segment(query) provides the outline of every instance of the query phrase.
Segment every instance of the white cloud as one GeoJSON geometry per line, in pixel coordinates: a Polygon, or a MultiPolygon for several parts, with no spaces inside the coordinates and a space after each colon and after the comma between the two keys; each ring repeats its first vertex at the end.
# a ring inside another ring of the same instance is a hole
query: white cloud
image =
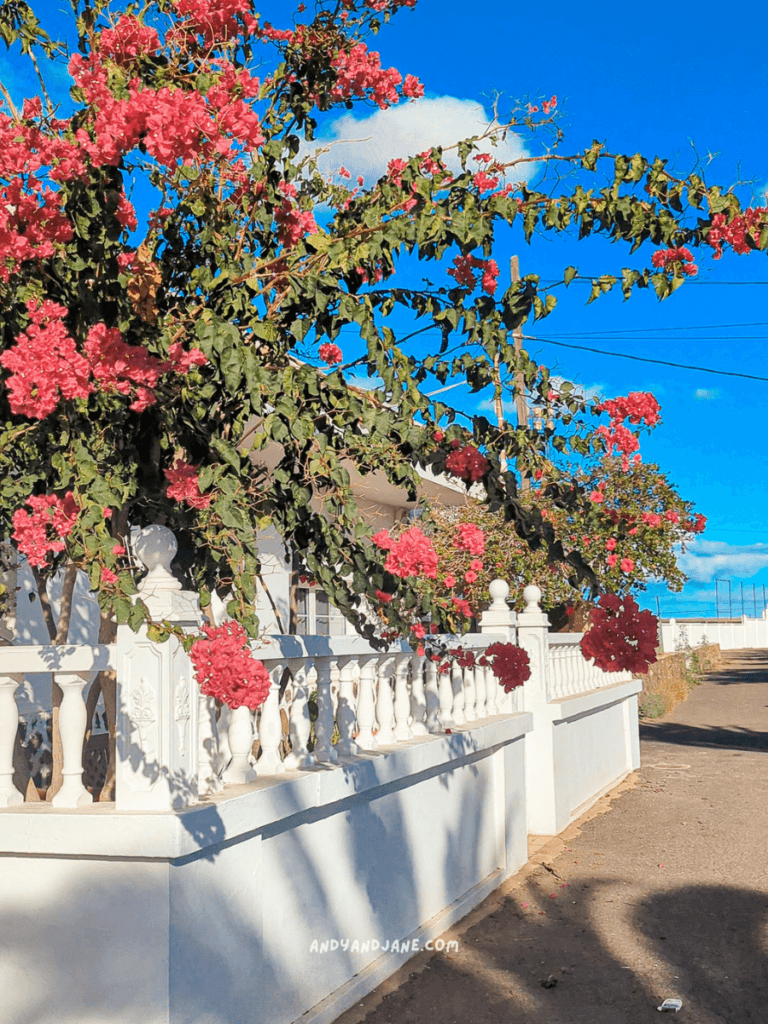
{"type": "MultiPolygon", "coordinates": [[[[362,174],[368,186],[384,174],[391,159],[412,156],[436,146],[448,147],[466,138],[481,135],[493,121],[476,101],[444,96],[435,98],[423,98],[375,112],[362,119],[348,113],[334,120],[320,132],[316,140],[321,146],[332,143],[330,150],[319,158],[319,167],[325,173],[332,173],[342,165],[352,173],[353,178],[362,174]]],[[[483,148],[502,163],[528,155],[519,138],[511,133],[494,148],[489,140],[483,148]]],[[[536,164],[530,163],[509,170],[508,181],[526,181],[534,173],[536,164]]],[[[446,164],[456,173],[461,169],[456,152],[445,155],[446,164]]]]}
{"type": "Polygon", "coordinates": [[[731,545],[725,542],[719,542],[696,539],[688,547],[685,553],[678,556],[678,564],[682,571],[693,580],[701,583],[712,582],[716,577],[746,579],[756,575],[759,571],[768,566],[768,544],[761,543],[750,545],[731,545]]]}
{"type": "Polygon", "coordinates": [[[693,396],[696,401],[711,401],[720,397],[720,389],[707,389],[699,388],[694,391],[693,396]]]}

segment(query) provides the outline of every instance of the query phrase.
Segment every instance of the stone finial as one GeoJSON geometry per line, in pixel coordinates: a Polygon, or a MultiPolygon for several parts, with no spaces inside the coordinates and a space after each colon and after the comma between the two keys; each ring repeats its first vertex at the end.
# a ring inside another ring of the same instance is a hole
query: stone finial
{"type": "Polygon", "coordinates": [[[492,600],[489,610],[498,611],[508,611],[507,599],[510,593],[510,588],[506,581],[499,579],[494,579],[489,586],[489,593],[492,600]]]}
{"type": "Polygon", "coordinates": [[[173,531],[165,526],[154,524],[140,530],[133,541],[133,550],[140,561],[148,569],[148,574],[138,587],[139,592],[176,591],[183,589],[181,583],[172,576],[171,564],[177,553],[178,545],[173,531]]]}
{"type": "Polygon", "coordinates": [[[540,602],[542,597],[542,591],[537,585],[528,585],[523,592],[523,597],[526,602],[525,614],[541,614],[540,602]]]}

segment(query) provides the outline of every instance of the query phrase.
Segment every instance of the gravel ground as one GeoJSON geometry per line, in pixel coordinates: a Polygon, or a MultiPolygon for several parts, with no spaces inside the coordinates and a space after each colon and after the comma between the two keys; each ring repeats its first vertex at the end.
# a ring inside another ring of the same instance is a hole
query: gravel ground
{"type": "Polygon", "coordinates": [[[335,1024],[529,1024],[593,1024],[603,1021],[631,1024],[661,1019],[655,1011],[665,997],[681,997],[684,1006],[674,1019],[697,1024],[768,1022],[768,819],[768,652],[729,652],[726,662],[667,717],[641,727],[642,767],[557,839],[531,839],[531,862],[442,937],[459,941],[458,953],[420,953],[370,995],[339,1018],[335,1024]]]}

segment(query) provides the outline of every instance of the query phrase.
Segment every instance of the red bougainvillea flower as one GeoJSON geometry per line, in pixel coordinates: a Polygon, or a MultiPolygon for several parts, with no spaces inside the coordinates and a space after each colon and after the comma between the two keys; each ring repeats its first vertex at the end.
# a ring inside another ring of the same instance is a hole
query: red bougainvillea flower
{"type": "Polygon", "coordinates": [[[321,360],[329,365],[334,365],[342,362],[343,357],[341,349],[336,345],[332,343],[325,343],[319,346],[318,353],[321,360]]]}
{"type": "Polygon", "coordinates": [[[169,482],[166,492],[167,497],[179,501],[184,501],[191,507],[197,509],[205,509],[211,504],[211,495],[201,495],[198,483],[198,469],[182,460],[177,460],[172,468],[164,471],[165,475],[169,482]]]}
{"type": "Polygon", "coordinates": [[[483,530],[475,524],[471,523],[463,523],[458,525],[454,542],[454,546],[459,549],[467,552],[474,556],[482,556],[485,551],[485,536],[483,530]]]}
{"type": "Polygon", "coordinates": [[[271,686],[269,675],[263,663],[254,658],[250,650],[248,637],[240,624],[229,620],[218,627],[204,626],[202,630],[203,635],[192,644],[190,655],[202,693],[211,696],[233,708],[246,706],[254,710],[266,700],[271,686]]]}
{"type": "Polygon", "coordinates": [[[12,536],[20,552],[26,556],[30,565],[42,568],[47,565],[47,557],[49,553],[58,553],[65,550],[64,538],[69,535],[74,527],[79,510],[72,492],[67,492],[63,500],[54,495],[30,496],[25,503],[33,510],[31,514],[24,509],[17,510],[12,517],[14,529],[12,536]]]}
{"type": "Polygon", "coordinates": [[[623,598],[607,593],[601,597],[597,607],[591,613],[591,629],[582,637],[581,650],[585,657],[594,660],[595,664],[605,672],[615,672],[626,670],[637,673],[645,673],[649,665],[657,660],[656,649],[658,641],[657,620],[650,611],[640,611],[636,602],[630,595],[623,598]]]}
{"type": "Polygon", "coordinates": [[[393,595],[389,593],[379,590],[376,591],[376,596],[379,602],[385,604],[390,603],[393,599],[393,595]]]}
{"type": "Polygon", "coordinates": [[[481,661],[485,664],[490,664],[497,678],[507,693],[529,679],[531,674],[529,657],[526,651],[513,644],[496,643],[488,647],[481,661]]]}
{"type": "Polygon", "coordinates": [[[100,580],[102,584],[110,586],[118,582],[118,575],[106,567],[102,567],[101,572],[100,580]]]}
{"type": "Polygon", "coordinates": [[[488,460],[471,444],[450,453],[446,461],[446,468],[451,474],[468,483],[474,483],[482,479],[488,467],[488,460]]]}
{"type": "Polygon", "coordinates": [[[417,527],[411,527],[402,534],[391,546],[384,566],[385,570],[402,578],[414,576],[421,576],[431,579],[435,579],[437,575],[438,557],[430,539],[417,527]]]}

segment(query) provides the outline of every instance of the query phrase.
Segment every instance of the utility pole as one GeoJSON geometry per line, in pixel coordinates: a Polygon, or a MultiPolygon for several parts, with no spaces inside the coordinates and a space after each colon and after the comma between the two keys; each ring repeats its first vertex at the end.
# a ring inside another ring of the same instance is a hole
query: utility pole
{"type": "Polygon", "coordinates": [[[744,600],[743,581],[740,581],[741,596],[742,616],[746,615],[745,614],[744,607],[744,600]]]}
{"type": "MultiPolygon", "coordinates": [[[[515,399],[515,405],[518,427],[528,428],[528,409],[525,394],[525,386],[524,375],[522,371],[516,371],[514,381],[516,394],[515,399]]],[[[522,350],[523,344],[523,336],[522,325],[513,330],[514,348],[516,358],[522,350]]],[[[520,279],[520,274],[518,257],[515,255],[510,258],[510,275],[512,283],[518,283],[520,279]]],[[[530,490],[530,479],[521,470],[522,488],[524,492],[530,490]]],[[[499,396],[499,406],[502,401],[499,396]]]]}

